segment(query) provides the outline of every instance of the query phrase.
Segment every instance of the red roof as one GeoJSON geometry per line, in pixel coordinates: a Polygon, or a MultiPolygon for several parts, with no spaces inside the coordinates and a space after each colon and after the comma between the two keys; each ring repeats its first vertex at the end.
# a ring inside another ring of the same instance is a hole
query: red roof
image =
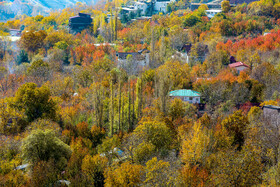
{"type": "Polygon", "coordinates": [[[233,63],[228,65],[230,68],[234,68],[242,66],[244,66],[248,68],[249,68],[249,66],[241,62],[235,62],[237,63],[233,63]]]}

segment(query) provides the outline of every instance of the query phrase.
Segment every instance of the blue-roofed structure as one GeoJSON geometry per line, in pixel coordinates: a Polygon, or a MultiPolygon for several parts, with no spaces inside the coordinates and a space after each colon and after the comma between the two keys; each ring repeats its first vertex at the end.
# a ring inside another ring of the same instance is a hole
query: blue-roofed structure
{"type": "Polygon", "coordinates": [[[200,101],[201,95],[199,92],[187,89],[182,89],[180,90],[176,90],[169,92],[169,96],[174,98],[178,98],[185,102],[194,103],[192,104],[198,103],[199,105],[200,101]]]}

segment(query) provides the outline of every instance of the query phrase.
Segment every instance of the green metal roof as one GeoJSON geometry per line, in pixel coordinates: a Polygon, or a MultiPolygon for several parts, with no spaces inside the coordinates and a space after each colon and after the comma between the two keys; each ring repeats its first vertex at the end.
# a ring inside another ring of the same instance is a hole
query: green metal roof
{"type": "Polygon", "coordinates": [[[191,97],[199,97],[200,95],[200,93],[196,91],[184,89],[180,90],[177,90],[169,92],[169,96],[176,96],[191,97]]]}

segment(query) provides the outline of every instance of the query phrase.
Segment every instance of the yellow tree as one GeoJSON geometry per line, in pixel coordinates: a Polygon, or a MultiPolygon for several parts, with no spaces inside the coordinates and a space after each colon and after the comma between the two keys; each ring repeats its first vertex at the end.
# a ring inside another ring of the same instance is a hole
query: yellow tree
{"type": "Polygon", "coordinates": [[[183,162],[193,164],[202,163],[207,155],[208,149],[209,151],[210,141],[210,132],[199,123],[195,123],[189,133],[185,135],[184,140],[183,138],[182,146],[181,157],[183,162]]]}
{"type": "Polygon", "coordinates": [[[230,150],[221,151],[215,154],[215,164],[212,165],[212,179],[216,187],[217,186],[253,186],[259,184],[261,180],[261,175],[263,168],[260,148],[255,146],[250,143],[243,146],[242,151],[230,150]]]}
{"type": "Polygon", "coordinates": [[[43,47],[44,41],[44,40],[47,36],[47,33],[44,31],[34,32],[36,31],[31,31],[29,32],[24,32],[21,38],[20,43],[23,48],[27,51],[33,53],[39,49],[39,48],[43,47]]]}
{"type": "Polygon", "coordinates": [[[141,180],[144,170],[143,171],[143,166],[139,165],[132,164],[128,162],[126,162],[118,166],[113,166],[106,169],[105,174],[105,187],[131,187],[140,186],[142,182],[141,180]]]}
{"type": "Polygon", "coordinates": [[[82,162],[82,170],[83,172],[87,177],[90,182],[91,185],[98,186],[103,186],[104,184],[104,173],[106,166],[107,168],[108,159],[105,157],[101,157],[100,155],[90,156],[91,155],[86,155],[82,162]]]}
{"type": "Polygon", "coordinates": [[[146,186],[152,186],[156,187],[167,186],[174,186],[175,184],[175,178],[173,175],[175,174],[176,176],[176,171],[171,171],[170,166],[170,164],[161,160],[158,161],[156,157],[154,157],[146,163],[146,169],[145,167],[146,173],[146,179],[144,182],[146,186]]]}
{"type": "Polygon", "coordinates": [[[247,117],[243,115],[241,110],[235,112],[231,115],[222,121],[221,125],[227,129],[227,130],[233,138],[233,145],[238,145],[239,150],[242,146],[245,140],[245,132],[249,123],[247,117]]]}
{"type": "Polygon", "coordinates": [[[224,2],[223,0],[221,4],[222,10],[224,13],[228,13],[230,9],[230,2],[226,0],[224,0],[224,2]]]}

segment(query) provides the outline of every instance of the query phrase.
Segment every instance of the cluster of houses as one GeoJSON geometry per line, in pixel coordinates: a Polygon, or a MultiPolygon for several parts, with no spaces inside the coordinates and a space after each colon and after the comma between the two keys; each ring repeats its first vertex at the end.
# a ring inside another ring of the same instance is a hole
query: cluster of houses
{"type": "Polygon", "coordinates": [[[167,5],[171,3],[176,1],[174,0],[154,0],[150,1],[140,0],[138,1],[131,1],[129,2],[125,5],[121,7],[121,14],[128,14],[133,13],[135,14],[140,13],[140,16],[144,16],[148,14],[155,14],[160,12],[165,13],[167,13],[167,5]]]}

